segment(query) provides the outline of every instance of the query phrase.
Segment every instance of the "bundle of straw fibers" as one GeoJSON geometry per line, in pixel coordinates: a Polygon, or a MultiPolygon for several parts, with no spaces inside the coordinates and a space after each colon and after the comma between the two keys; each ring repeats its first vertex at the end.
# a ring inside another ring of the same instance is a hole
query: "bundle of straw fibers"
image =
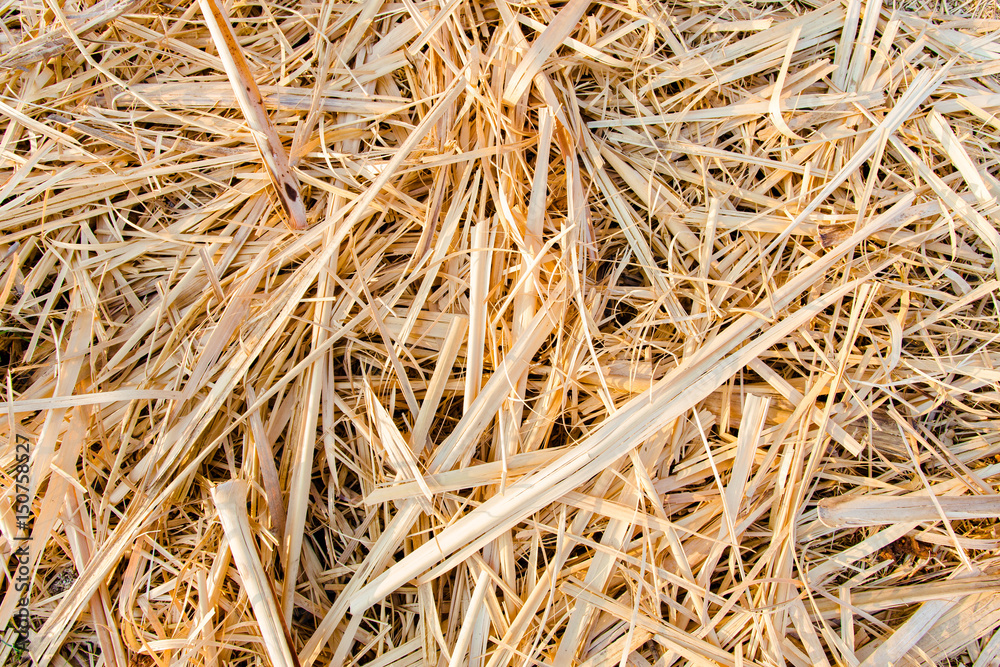
{"type": "Polygon", "coordinates": [[[431,666],[996,665],[1000,659],[1000,313],[1000,152],[1000,17],[993,3],[926,0],[604,1],[421,0],[346,2],[283,0],[0,0],[0,359],[5,371],[0,413],[0,549],[9,568],[0,590],[0,663],[50,666],[298,665],[431,666]],[[29,650],[15,642],[24,612],[30,616],[29,650]]]}

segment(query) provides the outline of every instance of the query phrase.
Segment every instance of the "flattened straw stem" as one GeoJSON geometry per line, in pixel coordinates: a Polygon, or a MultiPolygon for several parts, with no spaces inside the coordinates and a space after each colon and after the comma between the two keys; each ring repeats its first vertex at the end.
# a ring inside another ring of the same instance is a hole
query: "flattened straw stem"
{"type": "Polygon", "coordinates": [[[250,128],[272,185],[293,229],[302,230],[307,227],[306,214],[298,180],[291,170],[286,152],[264,106],[263,99],[232,29],[224,9],[217,0],[198,0],[208,27],[247,123],[250,128]]]}
{"type": "Polygon", "coordinates": [[[290,647],[284,622],[271,582],[265,573],[255,546],[246,508],[248,485],[244,480],[233,480],[219,485],[212,490],[212,496],[230,548],[260,630],[268,654],[274,667],[298,667],[298,659],[290,647]]]}

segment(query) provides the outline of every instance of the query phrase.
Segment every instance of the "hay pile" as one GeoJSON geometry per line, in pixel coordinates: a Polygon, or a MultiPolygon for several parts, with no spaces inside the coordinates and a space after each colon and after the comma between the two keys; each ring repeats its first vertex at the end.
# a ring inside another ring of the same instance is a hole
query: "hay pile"
{"type": "MultiPolygon", "coordinates": [[[[992,6],[870,0],[531,2],[443,0],[350,3],[275,1],[8,0],[0,3],[0,195],[3,397],[2,551],[10,563],[20,532],[13,516],[16,436],[30,442],[31,657],[41,665],[698,665],[996,664],[1000,656],[1000,496],[999,192],[1000,22],[992,6]]],[[[11,621],[19,599],[7,575],[0,604],[1,662],[17,664],[11,621]]]]}

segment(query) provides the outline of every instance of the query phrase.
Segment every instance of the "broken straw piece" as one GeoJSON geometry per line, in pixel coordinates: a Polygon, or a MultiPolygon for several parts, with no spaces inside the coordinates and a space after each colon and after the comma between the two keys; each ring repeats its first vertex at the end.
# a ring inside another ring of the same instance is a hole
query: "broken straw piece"
{"type": "Polygon", "coordinates": [[[208,27],[236,96],[237,100],[250,128],[268,174],[293,229],[301,230],[307,227],[306,216],[298,181],[291,171],[286,153],[265,109],[262,97],[232,30],[228,18],[216,0],[199,0],[208,27]]]}
{"type": "Polygon", "coordinates": [[[217,485],[211,492],[231,552],[258,625],[265,647],[273,665],[298,665],[297,657],[289,645],[286,630],[273,589],[265,573],[254,543],[246,507],[248,484],[243,480],[233,480],[217,485]]]}
{"type": "Polygon", "coordinates": [[[572,0],[563,7],[545,30],[538,35],[535,41],[515,70],[504,92],[503,99],[507,104],[516,104],[527,90],[534,76],[550,56],[571,33],[590,4],[590,0],[572,0]]]}
{"type": "Polygon", "coordinates": [[[820,499],[818,506],[818,517],[823,524],[835,528],[868,526],[917,521],[941,521],[941,510],[949,520],[988,519],[1000,513],[1000,496],[961,497],[943,497],[935,499],[940,511],[930,496],[913,496],[893,497],[864,495],[820,499]]]}

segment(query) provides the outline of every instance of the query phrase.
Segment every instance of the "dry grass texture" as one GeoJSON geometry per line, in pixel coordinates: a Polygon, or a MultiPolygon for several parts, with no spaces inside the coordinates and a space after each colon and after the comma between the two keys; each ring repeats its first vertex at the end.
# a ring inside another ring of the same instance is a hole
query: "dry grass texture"
{"type": "MultiPolygon", "coordinates": [[[[996,665],[1000,657],[1000,495],[999,153],[1000,20],[991,2],[633,0],[322,2],[270,1],[0,0],[0,319],[4,385],[0,545],[9,560],[15,543],[14,435],[31,442],[32,658],[40,665],[438,665],[635,665],[996,665]]],[[[7,575],[0,604],[0,628],[7,628],[18,599],[7,575]]]]}

